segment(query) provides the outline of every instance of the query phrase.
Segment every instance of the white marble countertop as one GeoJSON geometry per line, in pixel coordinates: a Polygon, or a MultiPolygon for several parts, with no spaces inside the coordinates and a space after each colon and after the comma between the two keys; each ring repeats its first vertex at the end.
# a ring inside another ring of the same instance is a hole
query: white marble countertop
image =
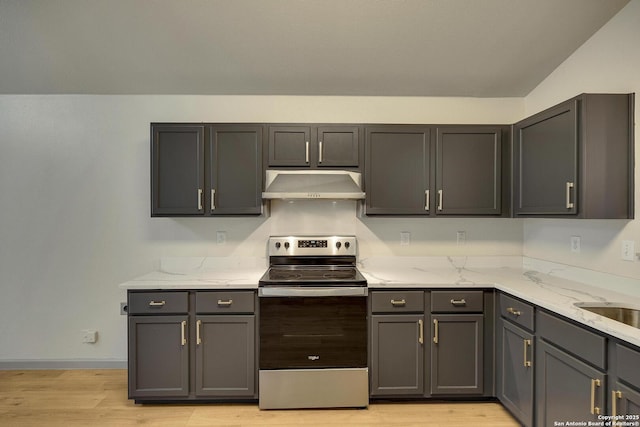
{"type": "MultiPolygon", "coordinates": [[[[358,267],[367,280],[369,289],[376,290],[407,288],[495,288],[610,335],[640,347],[640,329],[617,322],[576,307],[576,302],[622,303],[629,307],[640,308],[640,280],[623,278],[587,270],[519,257],[373,257],[359,260],[358,267]]],[[[121,284],[119,288],[129,290],[174,289],[256,289],[260,278],[268,268],[264,258],[242,258],[230,257],[204,258],[162,258],[159,270],[121,284]]]]}

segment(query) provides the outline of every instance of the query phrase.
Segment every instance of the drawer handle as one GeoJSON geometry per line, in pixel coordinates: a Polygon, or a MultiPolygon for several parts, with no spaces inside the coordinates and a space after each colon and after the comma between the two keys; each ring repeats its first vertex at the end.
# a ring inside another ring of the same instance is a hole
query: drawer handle
{"type": "Polygon", "coordinates": [[[571,189],[575,187],[573,182],[566,182],[566,209],[570,209],[574,208],[574,203],[571,202],[571,189]]]}
{"type": "Polygon", "coordinates": [[[466,301],[464,298],[459,300],[451,299],[450,301],[453,306],[458,307],[462,307],[466,306],[466,301]]]}
{"type": "Polygon", "coordinates": [[[155,301],[153,300],[149,302],[149,306],[152,307],[160,307],[165,305],[166,303],[166,301],[165,300],[159,301],[155,301]]]}
{"type": "Polygon", "coordinates": [[[217,302],[218,306],[227,306],[227,307],[232,305],[233,301],[232,299],[224,300],[220,300],[220,298],[217,302]]]}
{"type": "Polygon", "coordinates": [[[395,307],[402,307],[406,306],[406,301],[405,299],[397,300],[391,299],[391,304],[395,307]]]}
{"type": "Polygon", "coordinates": [[[201,338],[201,334],[200,334],[202,322],[201,320],[197,320],[196,325],[196,337],[197,345],[200,345],[202,342],[201,338]]]}
{"type": "Polygon", "coordinates": [[[520,316],[521,314],[522,313],[518,310],[513,309],[515,308],[509,307],[508,307],[506,311],[511,314],[515,316],[520,316]]]}
{"type": "Polygon", "coordinates": [[[531,344],[531,340],[527,339],[524,340],[524,367],[530,367],[532,366],[532,362],[527,359],[527,350],[528,348],[531,344]]]}
{"type": "Polygon", "coordinates": [[[418,320],[419,330],[419,338],[418,340],[419,344],[423,344],[424,342],[424,327],[423,320],[421,319],[418,320]]]}
{"type": "Polygon", "coordinates": [[[596,387],[600,387],[602,382],[598,379],[591,379],[591,414],[594,415],[599,415],[600,413],[600,408],[595,406],[595,396],[596,390],[595,392],[596,387]]]}

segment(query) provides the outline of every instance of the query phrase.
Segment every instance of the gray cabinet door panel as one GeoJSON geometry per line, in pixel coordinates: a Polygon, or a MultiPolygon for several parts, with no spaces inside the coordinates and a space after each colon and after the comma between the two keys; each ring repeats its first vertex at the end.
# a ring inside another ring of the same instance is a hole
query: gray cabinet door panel
{"type": "Polygon", "coordinates": [[[389,396],[410,395],[421,396],[424,392],[424,344],[420,343],[421,329],[424,325],[424,315],[373,315],[371,327],[371,395],[375,397],[380,396],[389,396]]]}
{"type": "Polygon", "coordinates": [[[552,426],[554,422],[570,420],[589,421],[597,421],[598,415],[592,413],[591,399],[593,392],[594,406],[598,408],[601,414],[606,414],[606,391],[605,374],[573,357],[542,340],[538,339],[536,343],[536,425],[541,427],[552,426]],[[600,385],[596,385],[598,380],[600,385]]]}
{"type": "Polygon", "coordinates": [[[525,426],[533,426],[534,378],[533,358],[534,354],[533,346],[534,342],[533,335],[500,318],[498,325],[498,352],[496,356],[498,368],[498,397],[502,404],[525,426]]]}
{"type": "Polygon", "coordinates": [[[197,316],[196,321],[196,395],[200,397],[206,396],[215,397],[225,396],[252,397],[255,393],[255,315],[243,315],[221,316],[212,315],[210,316],[197,316]]]}
{"type": "Polygon", "coordinates": [[[428,215],[431,208],[430,195],[431,146],[429,129],[421,128],[392,128],[376,127],[366,129],[365,151],[366,155],[365,163],[366,183],[366,214],[428,215]]]}
{"type": "Polygon", "coordinates": [[[311,157],[314,153],[310,146],[311,142],[311,132],[310,127],[292,126],[271,126],[269,129],[269,145],[268,162],[269,166],[309,166],[312,161],[311,157]]]}
{"type": "Polygon", "coordinates": [[[151,130],[151,204],[151,215],[198,215],[204,212],[202,201],[204,186],[204,126],[159,126],[152,125],[151,130]]]}
{"type": "Polygon", "coordinates": [[[484,390],[483,374],[484,370],[484,339],[483,330],[484,316],[480,314],[443,314],[431,316],[431,395],[460,394],[482,394],[484,390]]]}
{"type": "Polygon", "coordinates": [[[438,128],[436,132],[436,151],[437,161],[436,166],[437,214],[492,214],[499,215],[501,211],[501,128],[487,128],[469,126],[452,128],[438,128]]]}
{"type": "Polygon", "coordinates": [[[538,116],[515,125],[514,163],[515,177],[515,214],[576,214],[578,204],[576,198],[577,192],[578,132],[578,106],[576,100],[571,100],[545,112],[543,116],[538,116]],[[567,191],[567,183],[572,183],[574,187],[569,189],[569,202],[574,205],[568,208],[567,191]]]}
{"type": "Polygon", "coordinates": [[[640,416],[640,392],[624,385],[616,382],[613,387],[612,399],[615,399],[615,403],[611,403],[615,406],[615,412],[613,406],[611,411],[612,415],[625,416],[631,416],[627,419],[619,419],[618,421],[636,422],[640,421],[637,417],[640,416]]]}
{"type": "Polygon", "coordinates": [[[210,191],[206,193],[207,209],[212,215],[244,214],[260,214],[262,207],[261,193],[262,189],[262,126],[232,125],[212,126],[209,150],[209,160],[210,191]]]}
{"type": "Polygon", "coordinates": [[[188,316],[129,316],[128,354],[129,398],[176,397],[187,397],[189,393],[189,344],[186,338],[188,334],[188,316]]]}
{"type": "Polygon", "coordinates": [[[356,126],[351,127],[343,126],[322,126],[317,129],[318,167],[359,167],[359,128],[356,126]]]}

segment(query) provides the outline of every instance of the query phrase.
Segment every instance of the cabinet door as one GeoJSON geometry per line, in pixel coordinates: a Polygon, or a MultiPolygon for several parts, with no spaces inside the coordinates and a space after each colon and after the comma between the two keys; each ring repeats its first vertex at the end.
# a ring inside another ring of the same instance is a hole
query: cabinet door
{"type": "Polygon", "coordinates": [[[501,128],[472,127],[464,127],[438,128],[436,140],[436,181],[437,203],[436,214],[472,214],[499,215],[501,211],[501,128]]]}
{"type": "Polygon", "coordinates": [[[578,202],[577,198],[578,190],[577,174],[578,148],[577,116],[578,112],[577,100],[572,100],[523,121],[514,126],[514,214],[550,214],[555,215],[576,214],[578,202]]]}
{"type": "Polygon", "coordinates": [[[174,397],[187,397],[189,393],[189,355],[187,338],[188,334],[188,316],[130,316],[128,328],[128,376],[129,398],[174,397]]]}
{"type": "Polygon", "coordinates": [[[598,413],[605,414],[605,392],[606,388],[605,377],[603,373],[542,340],[538,338],[536,350],[536,424],[541,427],[554,425],[554,422],[570,420],[589,421],[597,421],[598,413]]]}
{"type": "Polygon", "coordinates": [[[358,127],[353,126],[338,126],[330,127],[318,127],[317,132],[318,147],[317,162],[318,167],[359,167],[359,131],[358,127]]]}
{"type": "Polygon", "coordinates": [[[209,191],[207,195],[207,205],[209,212],[213,215],[244,214],[260,214],[262,203],[261,197],[262,185],[262,127],[246,125],[216,125],[211,128],[209,147],[209,191]]]}
{"type": "Polygon", "coordinates": [[[444,314],[431,316],[431,391],[431,395],[462,394],[473,395],[482,394],[484,390],[483,379],[484,375],[483,314],[475,314],[459,315],[444,314]]]}
{"type": "Polygon", "coordinates": [[[617,420],[620,421],[636,422],[640,421],[640,397],[640,392],[637,391],[618,382],[613,384],[612,395],[612,402],[611,415],[628,416],[629,418],[624,418],[617,420]]]}
{"type": "Polygon", "coordinates": [[[429,129],[414,127],[373,127],[366,130],[365,151],[366,195],[366,214],[428,215],[432,207],[430,189],[431,151],[430,134],[429,129]]]}
{"type": "Polygon", "coordinates": [[[238,397],[251,397],[255,395],[255,315],[241,315],[219,316],[198,316],[196,320],[196,395],[200,397],[223,397],[227,396],[238,397]]]}
{"type": "Polygon", "coordinates": [[[313,153],[311,149],[311,134],[310,127],[292,126],[271,126],[269,129],[269,141],[268,145],[269,149],[269,159],[268,164],[273,167],[284,166],[309,166],[312,161],[311,157],[313,153]]]}
{"type": "Polygon", "coordinates": [[[373,315],[371,327],[371,396],[423,395],[424,391],[424,315],[373,315]]]}
{"type": "Polygon", "coordinates": [[[199,215],[204,213],[204,126],[176,125],[160,125],[152,124],[151,132],[151,215],[199,215]]]}
{"type": "Polygon", "coordinates": [[[534,397],[533,374],[533,335],[504,320],[500,319],[498,325],[497,349],[498,385],[498,397],[503,405],[525,426],[533,426],[533,401],[534,397]]]}

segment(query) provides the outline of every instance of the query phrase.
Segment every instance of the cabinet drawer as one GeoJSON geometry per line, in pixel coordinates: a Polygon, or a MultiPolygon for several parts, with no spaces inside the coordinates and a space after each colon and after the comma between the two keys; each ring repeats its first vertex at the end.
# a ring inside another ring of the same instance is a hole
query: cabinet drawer
{"type": "Polygon", "coordinates": [[[128,314],[183,314],[188,312],[188,292],[129,292],[128,297],[128,314]]]}
{"type": "Polygon", "coordinates": [[[544,312],[539,311],[536,315],[536,329],[540,337],[549,342],[568,351],[583,360],[603,370],[606,369],[606,338],[588,330],[544,312]]]}
{"type": "Polygon", "coordinates": [[[460,312],[483,312],[483,291],[431,291],[431,312],[449,312],[453,313],[460,312]]]}
{"type": "Polygon", "coordinates": [[[220,313],[254,313],[254,292],[250,291],[200,291],[196,293],[196,312],[200,314],[209,313],[215,314],[220,313]]]}
{"type": "Polygon", "coordinates": [[[640,352],[619,344],[616,344],[616,358],[617,376],[621,379],[637,388],[640,388],[640,370],[637,368],[640,367],[640,352]]]}
{"type": "Polygon", "coordinates": [[[424,312],[424,291],[377,291],[371,293],[372,309],[372,313],[412,312],[424,312]]]}
{"type": "Polygon", "coordinates": [[[531,331],[534,331],[534,311],[533,306],[504,294],[499,294],[499,309],[502,317],[531,331]]]}

